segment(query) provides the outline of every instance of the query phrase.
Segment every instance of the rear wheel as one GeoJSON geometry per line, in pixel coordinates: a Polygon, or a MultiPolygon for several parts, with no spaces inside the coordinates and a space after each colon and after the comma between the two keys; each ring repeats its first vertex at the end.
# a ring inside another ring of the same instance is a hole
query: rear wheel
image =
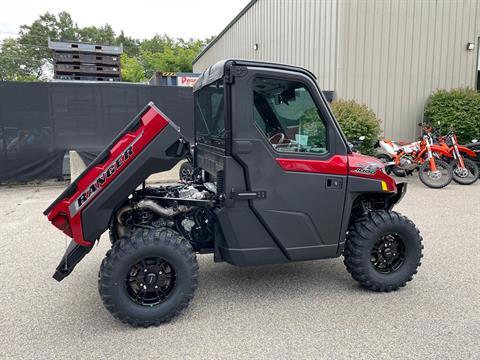
{"type": "Polygon", "coordinates": [[[451,163],[453,171],[453,180],[459,184],[464,185],[468,185],[472,184],[478,180],[479,174],[479,169],[476,163],[469,159],[465,158],[463,160],[465,167],[461,168],[458,160],[456,159],[451,163]]]}
{"type": "Polygon", "coordinates": [[[419,176],[422,183],[431,188],[442,188],[448,185],[452,181],[453,175],[452,167],[444,161],[433,157],[437,169],[433,172],[430,168],[430,163],[428,159],[420,166],[419,171],[419,176]]]}
{"type": "Polygon", "coordinates": [[[137,230],[130,237],[117,240],[102,262],[99,274],[99,290],[103,303],[113,316],[130,325],[147,327],[165,322],[178,315],[185,309],[192,298],[197,287],[198,279],[198,266],[195,253],[188,241],[172,230],[165,228],[137,230]]]}
{"type": "Polygon", "coordinates": [[[191,181],[193,180],[194,170],[193,166],[192,165],[188,160],[181,165],[179,172],[179,179],[186,182],[191,181]]]}
{"type": "Polygon", "coordinates": [[[349,273],[365,288],[379,292],[396,290],[406,285],[416,273],[422,257],[422,237],[413,222],[407,218],[393,211],[375,211],[353,223],[349,228],[344,251],[344,262],[349,273]]]}

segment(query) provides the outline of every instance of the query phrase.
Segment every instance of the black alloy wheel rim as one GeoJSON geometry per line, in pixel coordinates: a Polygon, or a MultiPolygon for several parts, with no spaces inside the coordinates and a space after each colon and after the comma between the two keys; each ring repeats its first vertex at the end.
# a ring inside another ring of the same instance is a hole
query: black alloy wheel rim
{"type": "Polygon", "coordinates": [[[406,255],[406,246],[401,236],[395,233],[387,233],[389,234],[382,235],[374,245],[371,254],[371,262],[375,270],[383,274],[389,274],[395,272],[402,266],[405,261],[406,255]]]}
{"type": "Polygon", "coordinates": [[[148,257],[136,262],[130,269],[126,277],[126,288],[128,295],[132,301],[140,305],[151,307],[162,303],[167,300],[174,290],[176,282],[176,275],[173,266],[165,260],[159,257],[148,257]]]}

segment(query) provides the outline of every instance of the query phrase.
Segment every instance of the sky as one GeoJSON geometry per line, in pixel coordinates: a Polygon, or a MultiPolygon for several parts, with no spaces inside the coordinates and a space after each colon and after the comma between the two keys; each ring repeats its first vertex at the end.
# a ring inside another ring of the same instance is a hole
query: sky
{"type": "Polygon", "coordinates": [[[122,29],[126,35],[139,39],[148,38],[156,34],[166,34],[173,37],[192,38],[205,38],[219,33],[251,0],[137,0],[133,1],[117,0],[73,0],[14,0],[4,2],[0,11],[0,40],[9,37],[14,37],[18,31],[20,25],[31,24],[39,15],[48,11],[55,13],[66,11],[71,14],[74,21],[81,27],[93,25],[98,26],[109,23],[118,34],[122,29]]]}

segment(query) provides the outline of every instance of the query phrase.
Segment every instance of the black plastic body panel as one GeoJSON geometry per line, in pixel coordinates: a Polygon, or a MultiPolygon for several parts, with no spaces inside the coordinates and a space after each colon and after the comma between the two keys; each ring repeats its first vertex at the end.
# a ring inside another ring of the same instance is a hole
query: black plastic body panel
{"type": "Polygon", "coordinates": [[[407,187],[407,183],[397,183],[397,192],[393,193],[386,193],[382,191],[381,185],[381,181],[357,176],[349,176],[348,180],[345,204],[343,212],[343,218],[341,232],[341,236],[339,242],[339,246],[337,251],[337,255],[340,256],[343,251],[346,235],[351,218],[351,214],[355,201],[361,196],[369,196],[379,198],[383,198],[385,201],[385,210],[390,209],[402,199],[405,194],[407,187]]]}
{"type": "Polygon", "coordinates": [[[214,79],[218,80],[220,73],[224,78],[227,138],[225,149],[214,148],[204,144],[197,144],[195,164],[214,176],[221,171],[224,175],[221,186],[225,194],[225,207],[216,212],[222,235],[216,239],[215,260],[223,260],[235,265],[245,266],[336,257],[342,229],[347,178],[346,174],[333,176],[342,185],[329,189],[327,179],[331,180],[332,176],[320,173],[285,172],[276,162],[277,157],[295,157],[305,159],[327,160],[334,155],[347,155],[348,149],[347,144],[332,114],[311,73],[294,67],[242,61],[223,62],[225,69],[221,70],[218,63],[196,89],[201,91],[201,87],[214,79]],[[253,94],[252,81],[258,75],[303,82],[310,91],[318,108],[328,125],[329,139],[327,155],[276,153],[255,125],[253,119],[253,94]],[[237,193],[264,192],[268,195],[249,199],[239,199],[237,193]]]}
{"type": "Polygon", "coordinates": [[[77,244],[72,240],[67,248],[65,253],[61,261],[57,267],[55,272],[53,276],[54,279],[60,282],[72,272],[77,264],[82,260],[85,255],[89,253],[92,247],[85,247],[77,244]]]}

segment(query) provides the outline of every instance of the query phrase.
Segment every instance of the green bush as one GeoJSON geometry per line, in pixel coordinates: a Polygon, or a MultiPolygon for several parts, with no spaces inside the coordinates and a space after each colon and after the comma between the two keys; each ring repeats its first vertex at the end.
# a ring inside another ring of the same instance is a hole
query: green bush
{"type": "Polygon", "coordinates": [[[356,103],[355,101],[348,101],[340,100],[332,102],[331,107],[340,125],[343,132],[349,141],[355,141],[361,136],[366,136],[359,150],[362,154],[372,155],[375,153],[374,148],[374,144],[376,143],[381,132],[380,125],[380,119],[378,119],[375,113],[365,105],[356,103]]]}
{"type": "Polygon", "coordinates": [[[466,88],[448,90],[439,90],[431,95],[426,105],[424,114],[425,116],[425,124],[435,128],[439,128],[442,134],[446,134],[451,127],[456,132],[459,142],[464,143],[470,142],[474,138],[480,138],[480,93],[472,89],[466,88]]]}

